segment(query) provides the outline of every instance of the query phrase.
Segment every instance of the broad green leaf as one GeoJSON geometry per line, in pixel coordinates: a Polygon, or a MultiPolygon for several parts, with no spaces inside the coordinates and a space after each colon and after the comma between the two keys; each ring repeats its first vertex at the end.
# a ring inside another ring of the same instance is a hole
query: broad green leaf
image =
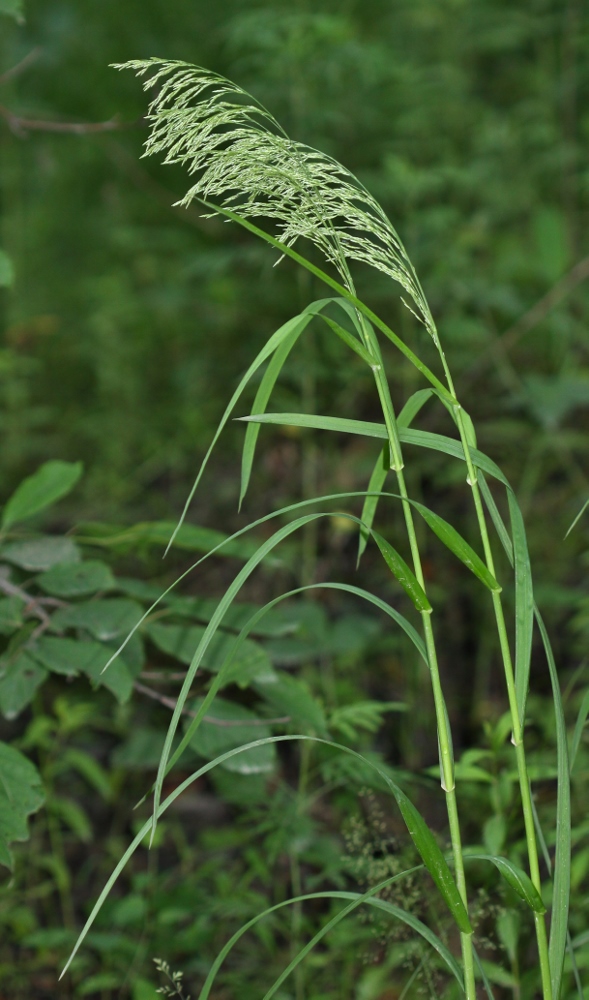
{"type": "Polygon", "coordinates": [[[502,588],[495,579],[479,556],[457,531],[454,527],[428,508],[417,502],[411,501],[413,507],[417,509],[428,525],[447,548],[455,554],[459,560],[493,592],[500,592],[502,588]]]}
{"type": "Polygon", "coordinates": [[[257,681],[254,686],[258,693],[267,701],[275,715],[286,718],[290,723],[302,731],[320,735],[327,735],[327,723],[322,706],[313,695],[305,683],[301,679],[282,673],[276,674],[267,681],[257,681]]]}
{"type": "Polygon", "coordinates": [[[5,505],[1,519],[2,528],[6,530],[14,524],[30,518],[54,503],[70,492],[81,476],[83,469],[82,462],[73,463],[57,460],[53,460],[45,463],[31,476],[21,482],[12,496],[5,505]]]}
{"type": "Polygon", "coordinates": [[[34,764],[12,746],[0,741],[0,863],[12,869],[12,859],[9,848],[10,843],[17,841],[24,841],[28,839],[27,817],[41,808],[45,799],[40,776],[34,764]]]}
{"type": "MultiPolygon", "coordinates": [[[[171,535],[176,527],[175,522],[160,521],[156,522],[143,522],[128,528],[115,528],[111,525],[86,524],[78,528],[78,536],[82,540],[99,544],[106,547],[135,550],[137,546],[150,545],[167,546],[171,535]]],[[[218,548],[218,555],[244,560],[250,557],[256,546],[256,542],[246,538],[234,539],[217,530],[183,522],[176,535],[174,544],[182,550],[207,553],[218,548]]]]}
{"type": "Polygon", "coordinates": [[[368,488],[368,494],[364,501],[361,517],[362,525],[360,529],[357,562],[358,566],[371,534],[370,530],[373,524],[379,499],[378,495],[381,491],[390,470],[389,447],[387,442],[379,455],[369,481],[368,488]]]}
{"type": "Polygon", "coordinates": [[[23,613],[26,606],[24,601],[17,597],[12,596],[0,599],[0,634],[5,635],[10,635],[23,625],[23,613]]]}
{"type": "MultiPolygon", "coordinates": [[[[217,758],[221,754],[247,743],[271,736],[270,726],[263,720],[258,719],[252,711],[236,703],[218,697],[209,708],[198,730],[190,739],[190,745],[205,759],[217,758]]],[[[238,755],[227,758],[221,765],[229,770],[244,774],[269,773],[274,770],[276,762],[276,753],[273,744],[266,744],[257,746],[238,755]]],[[[197,710],[203,700],[199,699],[191,705],[193,711],[197,710]]]]}
{"type": "Polygon", "coordinates": [[[60,563],[75,563],[81,560],[80,552],[74,541],[68,537],[47,536],[8,544],[0,550],[0,558],[29,571],[45,571],[60,563]]]}
{"type": "MultiPolygon", "coordinates": [[[[292,329],[276,349],[269,362],[255,397],[252,412],[263,412],[271,395],[277,379],[291,351],[302,333],[314,316],[310,309],[307,313],[296,318],[292,325],[292,329]]],[[[248,424],[242,455],[240,496],[239,503],[240,508],[246,493],[250,479],[257,440],[260,428],[258,424],[248,424]]],[[[322,303],[316,303],[318,309],[322,303]]]]}
{"type": "Polygon", "coordinates": [[[38,665],[27,652],[21,652],[16,655],[5,654],[0,659],[0,711],[5,718],[11,720],[17,717],[20,713],[33,699],[38,688],[47,679],[47,672],[38,665]]]}
{"type": "Polygon", "coordinates": [[[83,673],[97,686],[104,686],[111,691],[120,703],[127,701],[133,688],[133,678],[126,663],[120,658],[104,670],[111,657],[111,648],[94,641],[42,636],[31,649],[30,653],[38,663],[50,671],[68,676],[75,676],[79,673],[83,673]]]}
{"type": "Polygon", "coordinates": [[[83,562],[61,563],[53,567],[37,577],[36,581],[43,591],[59,598],[67,598],[83,596],[114,589],[116,585],[115,580],[109,566],[101,561],[93,560],[88,560],[83,562]]]}
{"type": "Polygon", "coordinates": [[[58,610],[52,617],[52,626],[54,631],[61,631],[68,628],[78,628],[87,630],[94,638],[104,642],[118,639],[130,632],[143,616],[143,609],[136,601],[124,598],[110,598],[106,599],[81,602],[70,607],[58,610]]]}
{"type": "MultiPolygon", "coordinates": [[[[147,626],[146,632],[159,649],[186,664],[190,664],[199,643],[203,637],[206,628],[199,626],[181,626],[156,623],[147,626]]],[[[237,683],[241,686],[246,686],[255,679],[272,679],[274,673],[270,659],[264,648],[252,640],[248,640],[240,647],[239,652],[232,660],[231,667],[222,684],[237,683]]],[[[235,636],[218,632],[209,645],[202,665],[206,669],[215,673],[220,669],[236,642],[235,636]]]]}
{"type": "Polygon", "coordinates": [[[527,874],[520,868],[504,857],[480,854],[469,854],[464,855],[465,860],[482,860],[492,862],[497,868],[504,879],[534,912],[542,914],[546,912],[546,908],[538,891],[527,874]]]}
{"type": "Polygon", "coordinates": [[[418,611],[431,613],[432,608],[427,596],[412,571],[392,545],[376,532],[373,532],[373,536],[387,565],[407,594],[418,611]]]}

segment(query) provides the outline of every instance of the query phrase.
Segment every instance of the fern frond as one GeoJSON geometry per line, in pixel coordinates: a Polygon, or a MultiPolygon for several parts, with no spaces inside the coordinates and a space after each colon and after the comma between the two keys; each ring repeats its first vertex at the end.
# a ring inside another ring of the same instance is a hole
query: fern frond
{"type": "Polygon", "coordinates": [[[157,93],[149,108],[150,133],[144,155],[165,153],[164,163],[182,163],[197,180],[179,203],[186,206],[195,198],[216,201],[244,217],[265,217],[277,220],[280,240],[290,247],[301,237],[309,239],[335,267],[349,291],[354,291],[348,262],[364,262],[398,281],[410,296],[420,317],[438,346],[436,327],[416,273],[397,233],[380,205],[351,172],[336,160],[288,137],[271,113],[236,84],[208,70],[178,61],[154,59],[120,63],[116,68],[134,70],[139,77],[151,72],[143,88],[157,87],[157,93]]]}

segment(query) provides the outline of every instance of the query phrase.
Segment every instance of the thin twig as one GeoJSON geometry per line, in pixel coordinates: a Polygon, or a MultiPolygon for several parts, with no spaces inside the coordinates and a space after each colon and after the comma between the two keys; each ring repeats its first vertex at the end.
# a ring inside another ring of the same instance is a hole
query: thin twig
{"type": "Polygon", "coordinates": [[[133,128],[137,126],[142,119],[132,122],[121,122],[116,116],[108,121],[93,123],[75,123],[33,119],[25,118],[15,114],[4,106],[0,104],[0,117],[4,118],[12,132],[20,137],[24,136],[30,130],[81,135],[133,128]]]}
{"type": "MultiPolygon", "coordinates": [[[[220,727],[249,726],[266,726],[272,724],[278,724],[290,722],[291,717],[287,716],[276,718],[267,719],[225,720],[204,715],[203,721],[220,727]]],[[[135,680],[134,688],[139,692],[156,701],[168,708],[175,710],[177,702],[175,699],[167,697],[135,680]]],[[[197,713],[186,708],[182,708],[182,714],[192,717],[195,717],[197,713]]]]}
{"type": "Polygon", "coordinates": [[[14,78],[21,73],[40,57],[42,51],[41,47],[37,46],[26,55],[16,64],[1,75],[0,76],[0,85],[5,83],[14,78]]]}

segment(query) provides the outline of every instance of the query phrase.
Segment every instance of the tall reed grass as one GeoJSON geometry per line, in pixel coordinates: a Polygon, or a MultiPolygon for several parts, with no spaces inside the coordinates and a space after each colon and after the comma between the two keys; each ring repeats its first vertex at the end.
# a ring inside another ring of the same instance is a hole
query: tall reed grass
{"type": "MultiPolygon", "coordinates": [[[[72,954],[76,953],[122,868],[175,799],[193,782],[232,756],[262,744],[292,741],[327,743],[342,754],[362,755],[317,735],[279,735],[245,744],[204,765],[163,799],[163,779],[182,756],[222,683],[233,657],[260,617],[288,594],[278,596],[247,622],[197,713],[173,751],[183,708],[206,650],[236,595],[265,557],[284,540],[356,498],[362,503],[360,516],[343,512],[359,529],[358,561],[372,541],[414,607],[416,625],[380,597],[342,582],[322,585],[347,591],[378,606],[408,637],[429,669],[439,745],[440,777],[446,805],[452,853],[446,858],[419,810],[387,773],[382,775],[416,848],[460,933],[461,963],[432,929],[413,915],[378,897],[382,888],[410,873],[397,874],[362,894],[338,891],[304,894],[277,904],[264,913],[321,897],[340,899],[346,904],[297,954],[264,996],[269,998],[335,924],[366,903],[405,923],[434,948],[468,1000],[476,999],[478,976],[489,996],[493,994],[478,957],[472,926],[468,871],[471,860],[493,865],[524,903],[535,927],[539,989],[544,1000],[559,1000],[568,927],[571,840],[569,765],[559,682],[548,635],[534,599],[525,526],[516,496],[500,468],[478,448],[473,421],[459,400],[438,331],[419,279],[399,237],[380,205],[347,169],[331,158],[288,137],[268,110],[233,83],[209,71],[186,64],[155,59],[126,63],[156,91],[149,110],[150,134],[144,155],[163,154],[165,163],[181,163],[195,180],[180,204],[200,203],[208,216],[217,215],[241,226],[318,279],[328,290],[328,297],[311,303],[277,330],[258,353],[231,397],[181,516],[181,525],[212,450],[250,381],[266,363],[246,425],[241,474],[240,503],[248,490],[260,425],[267,423],[366,436],[381,441],[379,456],[365,492],[312,497],[267,515],[231,537],[263,524],[283,521],[256,550],[221,599],[189,666],[168,730],[153,791],[153,815],[127,849],[100,896],[72,954]],[[428,593],[416,522],[423,521],[445,547],[448,559],[458,559],[472,574],[472,586],[484,588],[491,606],[510,713],[514,762],[517,770],[528,863],[526,872],[507,857],[474,853],[463,843],[450,723],[438,662],[435,609],[428,593]],[[315,414],[266,412],[270,397],[286,359],[313,322],[338,339],[371,370],[382,414],[382,423],[315,414]],[[556,721],[558,783],[555,850],[549,877],[541,878],[538,842],[544,843],[537,821],[526,758],[526,712],[533,631],[538,628],[549,668],[556,721]],[[415,447],[443,454],[449,463],[460,462],[478,526],[478,552],[456,527],[410,496],[405,477],[406,458],[415,447]],[[375,268],[401,286],[404,303],[426,329],[438,355],[438,375],[357,295],[352,271],[357,263],[375,268]],[[399,410],[392,397],[381,346],[384,337],[419,374],[424,383],[399,410]],[[456,431],[455,437],[425,432],[412,426],[422,407],[429,401],[448,410],[456,431]],[[381,503],[398,505],[402,515],[393,539],[386,538],[373,527],[381,503]],[[303,238],[326,260],[327,271],[293,248],[303,238]],[[511,579],[499,580],[495,557],[498,544],[511,566],[511,579]],[[515,589],[515,612],[510,617],[501,592],[505,582],[515,589]],[[502,517],[496,491],[505,493],[508,525],[502,517]],[[274,235],[251,220],[260,218],[275,223],[274,235]],[[550,901],[550,930],[548,935],[545,899],[550,901]],[[385,490],[388,473],[393,475],[393,489],[385,490]]],[[[198,998],[208,997],[221,964],[239,938],[265,914],[260,914],[237,932],[217,956],[198,998]]]]}

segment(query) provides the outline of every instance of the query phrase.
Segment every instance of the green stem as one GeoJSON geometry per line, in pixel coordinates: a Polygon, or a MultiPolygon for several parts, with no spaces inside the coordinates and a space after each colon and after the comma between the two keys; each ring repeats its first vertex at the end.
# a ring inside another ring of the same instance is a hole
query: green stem
{"type": "MultiPolygon", "coordinates": [[[[457,887],[467,912],[468,904],[459,819],[455,790],[454,771],[451,732],[441,682],[434,636],[430,613],[422,613],[422,622],[428,657],[434,700],[439,746],[442,787],[445,793],[457,887]]],[[[411,505],[409,501],[403,470],[404,465],[394,409],[379,347],[376,337],[362,318],[361,322],[366,346],[375,359],[373,370],[388,433],[391,456],[391,467],[396,473],[415,574],[421,586],[425,591],[425,582],[411,505]]],[[[476,1000],[476,989],[474,975],[474,959],[471,934],[461,933],[461,944],[465,981],[465,992],[467,1000],[476,1000]]]]}
{"type": "MultiPolygon", "coordinates": [[[[493,592],[492,598],[507,688],[508,699],[512,720],[512,741],[515,748],[531,880],[541,895],[541,882],[529,779],[523,739],[523,723],[518,711],[513,664],[500,593],[493,592]]],[[[496,577],[494,562],[481,496],[464,425],[461,407],[458,403],[455,409],[458,427],[466,459],[468,474],[468,482],[471,487],[487,568],[496,577]]],[[[545,920],[542,914],[535,913],[534,917],[544,1000],[553,1000],[545,920]]],[[[453,393],[453,387],[448,371],[449,388],[453,393]]]]}

